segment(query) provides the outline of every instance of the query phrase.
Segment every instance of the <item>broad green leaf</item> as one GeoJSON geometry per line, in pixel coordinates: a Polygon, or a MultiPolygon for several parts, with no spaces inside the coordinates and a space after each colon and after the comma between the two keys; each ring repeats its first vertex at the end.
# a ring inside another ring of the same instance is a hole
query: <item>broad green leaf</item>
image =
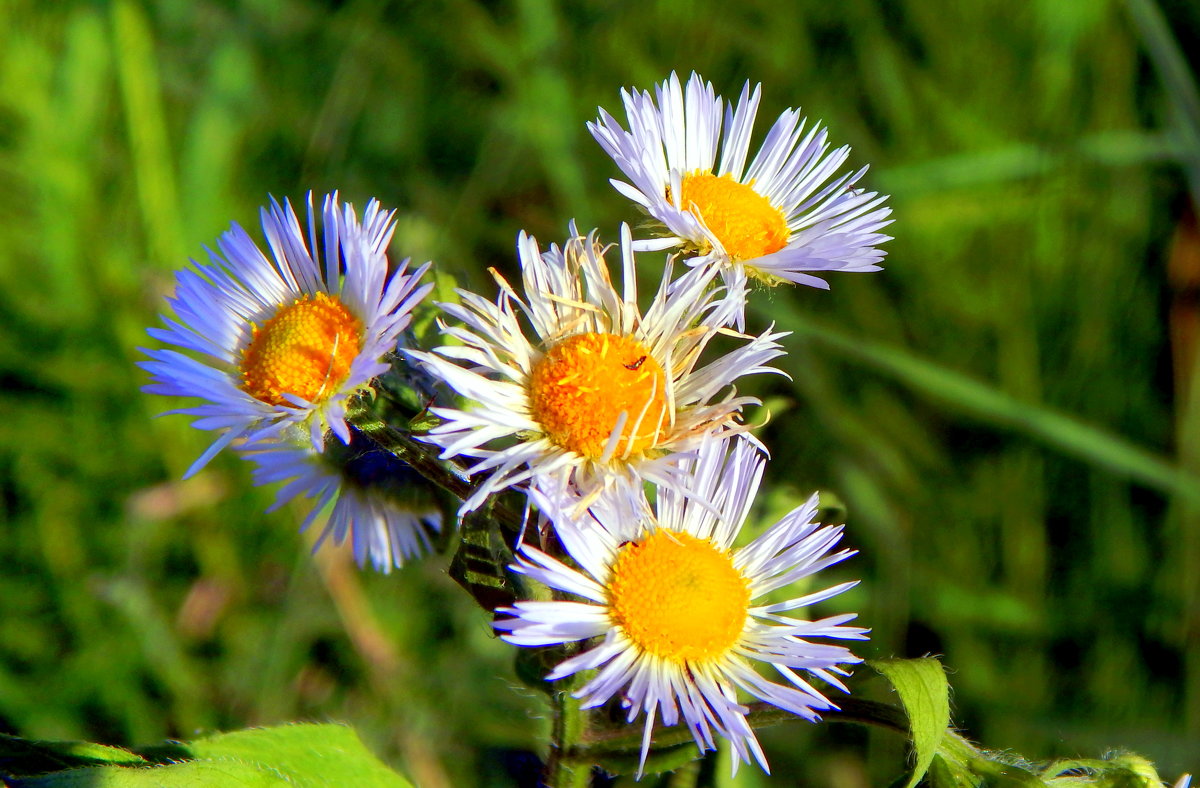
{"type": "Polygon", "coordinates": [[[74,769],[36,777],[6,780],[6,784],[12,788],[201,788],[205,786],[221,786],[225,788],[282,788],[295,785],[331,786],[343,784],[336,778],[327,782],[314,783],[295,781],[289,774],[265,766],[232,762],[187,762],[179,764],[147,768],[129,767],[97,767],[74,769]]]}
{"type": "Polygon", "coordinates": [[[950,722],[949,703],[949,687],[941,663],[931,658],[869,661],[869,665],[888,679],[896,691],[908,716],[911,739],[915,754],[915,765],[911,776],[905,788],[913,788],[925,774],[938,750],[950,722]]]}
{"type": "MultiPolygon", "coordinates": [[[[338,788],[345,785],[360,788],[411,788],[410,784],[375,758],[363,745],[351,728],[332,724],[301,724],[220,734],[187,743],[146,749],[146,754],[166,762],[151,766],[145,761],[71,768],[46,774],[6,779],[6,784],[12,788],[194,788],[217,785],[233,788],[338,788]]],[[[82,752],[103,753],[116,748],[88,749],[96,745],[80,745],[82,752]]],[[[132,753],[125,753],[126,758],[137,759],[132,753]]]]}
{"type": "Polygon", "coordinates": [[[351,727],[333,724],[298,724],[278,727],[255,729],[215,735],[189,743],[188,749],[196,760],[224,761],[232,759],[271,768],[293,772],[307,780],[297,785],[322,786],[326,785],[403,786],[407,783],[386,767],[368,751],[351,727]]]}

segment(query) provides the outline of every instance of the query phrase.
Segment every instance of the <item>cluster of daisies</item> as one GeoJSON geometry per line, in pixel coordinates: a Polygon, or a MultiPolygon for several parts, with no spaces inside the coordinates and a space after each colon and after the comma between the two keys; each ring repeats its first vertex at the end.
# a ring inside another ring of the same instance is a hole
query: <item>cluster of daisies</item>
{"type": "Polygon", "coordinates": [[[768,365],[784,353],[781,332],[746,333],[746,303],[756,281],[826,287],[821,271],[878,271],[889,213],[884,197],[856,186],[864,171],[841,173],[849,148],[830,149],[826,131],[789,109],[774,123],[755,158],[746,165],[761,91],[747,85],[734,105],[694,73],[684,86],[674,75],[650,92],[622,93],[628,128],[604,111],[588,128],[628,179],[612,184],[650,217],[653,236],[638,238],[623,225],[615,248],[571,226],[564,244],[545,247],[524,232],[518,236],[519,289],[492,272],[499,288],[495,300],[461,289],[457,303],[436,304],[444,345],[421,350],[405,333],[414,309],[429,292],[426,269],[388,261],[394,216],[372,200],[361,214],[329,194],[317,210],[309,198],[305,228],[289,203],[273,203],[261,213],[269,257],[236,223],[209,252],[210,262],[179,273],[166,327],[149,333],[177,349],[148,350],[149,392],[203,400],[179,411],[218,436],[188,472],[192,474],[227,446],[254,462],[257,483],[283,482],[276,506],[302,495],[316,499],[305,527],[333,502],[321,540],[351,540],[356,559],[385,571],[428,549],[431,535],[446,527],[422,477],[359,430],[352,407],[380,376],[401,369],[427,377],[440,390],[433,427],[415,437],[437,447],[446,466],[473,482],[458,515],[479,510],[496,494],[521,495],[541,524],[539,544],[519,543],[511,569],[551,589],[548,598],[501,607],[495,627],[507,642],[536,648],[581,644],[546,677],[551,681],[582,674],[576,694],[589,709],[618,699],[631,723],[643,714],[643,762],[653,743],[655,724],[686,724],[701,751],[726,738],[738,761],[766,763],[743,698],[759,699],[809,719],[834,706],[810,680],[845,690],[839,676],[860,659],[834,641],[866,638],[848,614],[808,621],[791,613],[838,594],[852,582],[789,598],[781,590],[853,554],[837,548],[842,528],[818,523],[816,496],[740,547],[738,535],[752,507],[765,467],[765,452],[740,417],[755,398],[736,395],[735,382],[744,375],[777,371],[768,365]],[[639,299],[638,276],[650,264],[662,273],[652,299],[639,299]]]}

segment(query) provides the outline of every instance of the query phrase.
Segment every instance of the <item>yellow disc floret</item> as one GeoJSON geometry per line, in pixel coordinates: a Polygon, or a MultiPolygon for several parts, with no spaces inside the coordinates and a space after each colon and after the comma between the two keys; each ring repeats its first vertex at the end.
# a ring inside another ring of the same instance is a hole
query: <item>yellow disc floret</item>
{"type": "Polygon", "coordinates": [[[243,352],[240,368],[243,390],[261,401],[278,406],[292,406],[282,395],[290,394],[310,402],[319,403],[336,392],[349,376],[351,364],[361,350],[362,325],[335,296],[319,293],[314,296],[303,296],[281,309],[260,327],[254,325],[251,340],[243,352]]]}
{"type": "Polygon", "coordinates": [[[614,564],[607,588],[610,615],[640,651],[680,664],[714,659],[726,654],[738,641],[745,627],[750,600],[749,583],[735,567],[728,552],[717,548],[709,541],[684,533],[659,530],[640,540],[622,547],[614,564]]]}
{"type": "Polygon", "coordinates": [[[785,247],[789,237],[789,230],[783,213],[749,185],[738,182],[729,174],[718,176],[708,172],[696,171],[682,177],[680,208],[698,214],[712,233],[719,239],[727,254],[735,261],[749,260],[776,252],[785,247]]]}
{"type": "Polygon", "coordinates": [[[620,457],[643,451],[656,445],[666,422],[665,376],[661,366],[638,339],[613,334],[585,333],[569,337],[554,345],[533,367],[529,382],[529,393],[533,416],[550,440],[559,446],[591,459],[601,458],[622,413],[628,414],[613,456],[620,457]]]}

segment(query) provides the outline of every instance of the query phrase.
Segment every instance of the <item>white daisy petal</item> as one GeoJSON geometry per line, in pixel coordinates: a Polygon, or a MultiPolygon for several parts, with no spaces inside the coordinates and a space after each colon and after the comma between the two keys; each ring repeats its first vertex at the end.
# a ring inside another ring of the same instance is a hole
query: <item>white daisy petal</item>
{"type": "Polygon", "coordinates": [[[430,533],[441,531],[442,517],[434,501],[423,494],[425,483],[408,466],[355,431],[346,445],[316,453],[307,443],[299,445],[277,439],[251,443],[239,449],[239,454],[255,464],[254,481],[260,485],[285,481],[272,507],[276,508],[302,495],[317,500],[300,530],[305,530],[331,500],[334,506],[314,547],[315,551],[329,538],[337,545],[350,538],[354,558],[361,567],[369,563],[384,574],[431,549],[430,533]]]}
{"type": "Polygon", "coordinates": [[[665,726],[686,724],[699,750],[714,749],[717,736],[729,740],[735,763],[755,761],[766,771],[766,758],[747,717],[749,709],[740,697],[759,699],[811,721],[835,705],[808,680],[813,677],[843,692],[845,687],[838,677],[861,660],[844,647],[814,639],[859,640],[867,637],[864,629],[847,625],[855,615],[843,614],[810,622],[783,614],[847,591],[854,583],[845,583],[780,602],[752,604],[760,595],[845,557],[847,552],[828,556],[842,529],[816,524],[817,500],[815,496],[744,548],[731,549],[762,479],[763,461],[761,450],[746,438],[707,435],[694,453],[681,460],[671,485],[658,490],[652,505],[640,491],[613,490],[583,501],[565,485],[536,484],[529,494],[552,525],[568,555],[585,570],[580,572],[528,545],[522,546],[517,568],[557,591],[583,597],[584,601],[523,601],[501,611],[511,617],[495,623],[507,641],[528,645],[549,646],[603,636],[603,641],[560,663],[546,678],[553,681],[588,669],[598,672],[574,693],[588,709],[620,697],[629,722],[643,717],[642,764],[652,746],[656,718],[665,726]],[[755,662],[774,667],[780,680],[772,680],[755,669],[755,662]]]}
{"type": "Polygon", "coordinates": [[[195,264],[195,271],[179,272],[175,295],[167,300],[177,317],[164,319],[166,328],[149,330],[153,338],[201,354],[200,360],[174,351],[145,350],[150,360],[139,364],[152,374],[146,392],[204,399],[203,407],[181,411],[206,416],[194,422],[196,428],[225,431],[188,472],[196,472],[222,447],[239,438],[253,439],[307,427],[315,450],[320,451],[329,428],[346,442],[351,437],[344,418],[347,399],[388,368],[382,359],[394,349],[398,335],[409,322],[411,310],[431,286],[417,287],[427,265],[410,275],[404,260],[391,276],[385,250],[393,228],[392,213],[381,213],[377,201],[370,201],[360,225],[351,205],[340,206],[335,193],[324,199],[322,217],[326,259],[323,271],[317,253],[318,234],[310,194],[307,238],[290,203],[273,201],[261,211],[263,230],[273,259],[269,259],[236,223],[216,242],[220,255],[210,251],[211,264],[195,264]]]}
{"type": "MultiPolygon", "coordinates": [[[[850,154],[848,145],[829,151],[828,132],[818,124],[810,126],[797,110],[785,110],[771,127],[748,169],[746,165],[752,128],[761,95],[760,86],[744,85],[735,109],[727,107],[712,85],[693,72],[684,88],[674,72],[654,93],[621,91],[629,130],[604,110],[587,127],[629,181],[612,181],[617,190],[661,223],[668,237],[637,242],[639,248],[679,245],[699,256],[713,255],[720,262],[727,287],[735,293],[734,283],[748,274],[771,282],[786,281],[827,288],[825,281],[804,271],[876,271],[885,253],[875,247],[889,239],[877,231],[889,223],[890,208],[884,206],[887,197],[852,187],[866,170],[834,178],[850,154]]],[[[745,317],[740,311],[732,319],[741,328],[745,317]]]]}
{"type": "Polygon", "coordinates": [[[507,633],[502,638],[517,645],[536,646],[586,639],[604,634],[607,628],[607,620],[603,613],[598,613],[592,605],[562,601],[564,602],[516,603],[513,607],[499,608],[497,612],[515,617],[496,623],[496,628],[507,633]]]}
{"type": "Polygon", "coordinates": [[[595,235],[579,236],[572,223],[572,236],[565,245],[542,251],[535,239],[521,232],[517,243],[524,297],[493,271],[501,291],[495,301],[461,290],[461,303],[441,305],[447,314],[463,324],[442,329],[455,342],[429,352],[405,350],[410,357],[457,392],[466,405],[432,409],[442,422],[426,435],[446,459],[462,456],[480,460],[466,470],[471,477],[487,474],[461,509],[463,514],[481,505],[491,494],[512,485],[552,477],[555,484],[570,484],[585,497],[618,486],[635,488],[648,479],[668,484],[680,459],[707,432],[732,426],[741,408],[758,400],[732,396],[731,385],[744,374],[774,371],[767,362],[782,354],[777,331],[745,339],[744,345],[702,367],[699,359],[708,343],[730,321],[729,305],[713,282],[719,271],[715,266],[694,266],[676,278],[669,263],[653,300],[643,313],[637,302],[635,254],[628,226],[622,228],[619,244],[622,288],[618,290],[595,235]],[[518,315],[523,315],[533,333],[528,335],[518,315]]]}

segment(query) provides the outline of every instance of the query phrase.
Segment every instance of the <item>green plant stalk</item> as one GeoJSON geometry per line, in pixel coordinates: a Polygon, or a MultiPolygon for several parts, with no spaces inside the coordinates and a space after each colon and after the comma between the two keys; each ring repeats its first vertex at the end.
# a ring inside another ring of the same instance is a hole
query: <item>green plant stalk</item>
{"type": "Polygon", "coordinates": [[[589,785],[592,768],[592,759],[581,755],[578,745],[583,737],[586,713],[581,708],[581,701],[574,697],[573,693],[578,683],[578,677],[572,676],[556,683],[555,690],[551,697],[553,715],[552,722],[552,736],[546,762],[544,784],[549,788],[585,788],[589,785]]]}
{"type": "MultiPolygon", "coordinates": [[[[469,480],[462,468],[453,462],[440,459],[435,448],[415,440],[411,434],[394,428],[378,417],[361,401],[356,401],[347,411],[348,422],[381,447],[391,453],[433,484],[450,493],[461,500],[465,500],[476,491],[477,485],[469,480]]],[[[523,524],[523,517],[518,513],[494,499],[487,504],[489,514],[507,531],[518,532],[523,524]]]]}
{"type": "MultiPolygon", "coordinates": [[[[553,721],[552,736],[546,762],[545,785],[549,788],[585,788],[589,785],[592,766],[590,759],[580,757],[579,746],[584,728],[585,713],[580,707],[580,701],[572,695],[580,679],[573,676],[556,683],[551,696],[553,721]]],[[[458,465],[440,459],[434,449],[413,439],[411,434],[395,429],[371,412],[366,403],[360,400],[348,410],[348,421],[370,439],[418,472],[431,483],[464,500],[476,490],[458,465]]],[[[522,527],[522,516],[493,498],[483,510],[505,529],[515,532],[522,527]]]]}
{"type": "MultiPolygon", "coordinates": [[[[587,714],[573,694],[580,679],[574,676],[555,683],[551,696],[552,730],[545,771],[545,785],[551,788],[587,788],[593,765],[607,756],[622,756],[641,748],[642,732],[625,726],[604,730],[589,729],[586,723],[587,714]]],[[[347,416],[350,423],[378,445],[409,465],[431,483],[464,500],[474,492],[475,487],[456,464],[439,459],[435,449],[414,439],[409,433],[393,428],[371,411],[367,402],[361,400],[349,409],[347,416]]],[[[908,722],[902,710],[885,704],[848,697],[841,701],[841,709],[824,714],[826,721],[877,725],[901,734],[908,734],[908,722]]],[[[753,727],[758,728],[796,719],[793,715],[767,703],[751,704],[750,720],[753,727]]],[[[687,725],[658,731],[655,736],[656,750],[688,744],[693,738],[687,725]]],[[[517,513],[497,502],[490,501],[485,512],[503,527],[515,530],[521,528],[522,520],[517,513]]]]}

